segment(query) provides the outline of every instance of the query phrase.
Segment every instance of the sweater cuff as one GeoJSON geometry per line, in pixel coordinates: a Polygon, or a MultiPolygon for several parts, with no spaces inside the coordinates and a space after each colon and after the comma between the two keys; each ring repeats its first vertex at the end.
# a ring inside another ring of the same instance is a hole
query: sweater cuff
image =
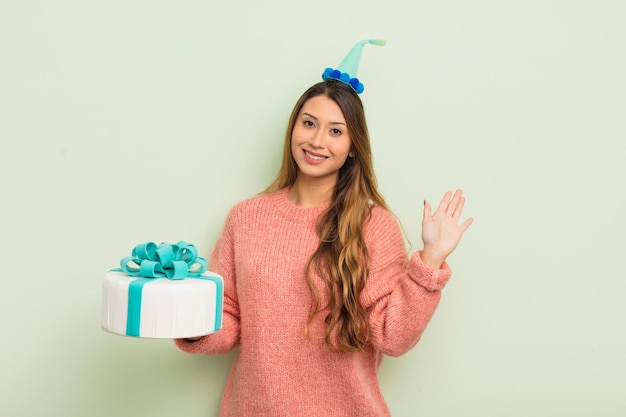
{"type": "Polygon", "coordinates": [[[414,281],[421,286],[430,291],[438,291],[443,289],[451,276],[452,271],[446,262],[443,263],[440,269],[435,270],[424,264],[421,258],[421,251],[413,252],[409,266],[409,274],[414,281]]]}

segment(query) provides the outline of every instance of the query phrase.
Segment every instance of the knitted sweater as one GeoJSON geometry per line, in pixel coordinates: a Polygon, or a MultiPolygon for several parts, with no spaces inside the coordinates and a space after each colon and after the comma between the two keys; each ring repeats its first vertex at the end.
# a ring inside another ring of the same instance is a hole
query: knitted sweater
{"type": "Polygon", "coordinates": [[[409,351],[419,340],[439,302],[441,291],[452,273],[445,263],[440,270],[434,271],[421,262],[419,251],[408,258],[402,234],[394,217],[384,209],[374,206],[364,229],[364,235],[371,258],[370,272],[360,299],[367,313],[370,329],[369,344],[362,353],[333,353],[325,343],[324,311],[316,317],[309,330],[309,339],[304,335],[311,304],[311,293],[305,279],[305,266],[319,241],[316,231],[316,219],[328,206],[304,208],[289,203],[286,188],[274,193],[256,196],[234,206],[228,216],[223,230],[210,259],[211,270],[221,274],[225,281],[223,329],[194,342],[182,338],[174,341],[185,352],[210,354],[225,353],[238,346],[238,352],[226,383],[219,415],[223,417],[240,416],[260,417],[299,416],[315,417],[356,416],[362,417],[390,415],[378,384],[377,369],[384,355],[397,356],[409,351]]]}

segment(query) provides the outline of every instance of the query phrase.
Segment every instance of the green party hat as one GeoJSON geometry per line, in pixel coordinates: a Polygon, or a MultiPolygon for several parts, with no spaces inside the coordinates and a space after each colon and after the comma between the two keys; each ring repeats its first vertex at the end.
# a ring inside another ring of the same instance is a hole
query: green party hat
{"type": "Polygon", "coordinates": [[[363,84],[357,79],[357,73],[360,60],[364,46],[368,44],[379,46],[386,46],[386,40],[378,39],[368,39],[359,41],[347,54],[336,69],[330,67],[325,69],[322,75],[322,79],[336,79],[349,85],[359,94],[363,92],[364,88],[363,84]]]}

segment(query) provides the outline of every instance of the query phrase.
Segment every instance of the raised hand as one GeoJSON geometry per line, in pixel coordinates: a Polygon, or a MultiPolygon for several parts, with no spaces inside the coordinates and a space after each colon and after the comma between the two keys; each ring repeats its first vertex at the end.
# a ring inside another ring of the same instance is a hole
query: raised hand
{"type": "Polygon", "coordinates": [[[424,263],[434,269],[439,269],[448,256],[457,246],[462,238],[463,234],[472,223],[473,219],[469,218],[459,225],[459,222],[465,201],[461,190],[456,190],[454,194],[450,191],[446,192],[435,212],[432,214],[432,209],[428,201],[424,200],[424,210],[422,224],[422,238],[424,246],[421,256],[424,263]]]}

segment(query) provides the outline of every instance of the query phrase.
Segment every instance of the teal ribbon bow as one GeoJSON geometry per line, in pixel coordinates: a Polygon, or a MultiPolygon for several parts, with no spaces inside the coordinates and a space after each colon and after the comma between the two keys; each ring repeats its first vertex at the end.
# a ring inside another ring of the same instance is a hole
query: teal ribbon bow
{"type": "Polygon", "coordinates": [[[166,278],[174,280],[183,279],[187,277],[200,277],[207,269],[207,263],[206,259],[198,256],[198,252],[194,245],[181,241],[175,244],[163,243],[157,246],[154,242],[149,242],[136,245],[133,250],[131,256],[124,257],[120,262],[121,270],[130,276],[149,278],[166,278]]]}

